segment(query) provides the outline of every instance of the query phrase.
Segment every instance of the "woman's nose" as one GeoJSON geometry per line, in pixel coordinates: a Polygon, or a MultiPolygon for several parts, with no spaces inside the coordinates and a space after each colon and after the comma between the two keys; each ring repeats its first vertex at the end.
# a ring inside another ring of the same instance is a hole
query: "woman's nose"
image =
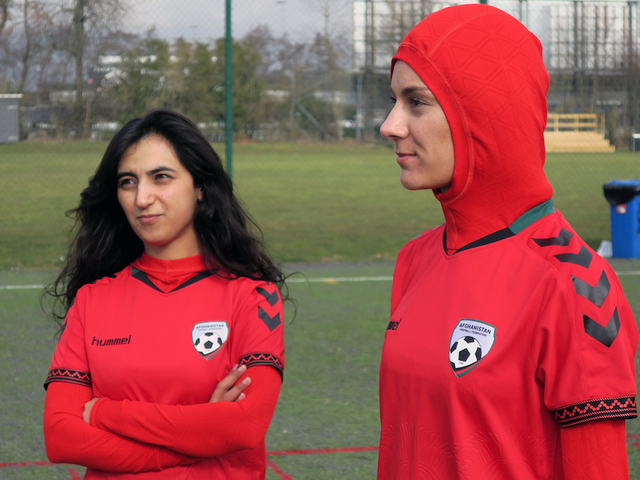
{"type": "Polygon", "coordinates": [[[408,130],[406,126],[402,120],[402,116],[399,111],[397,103],[388,115],[386,119],[380,127],[380,131],[381,135],[388,139],[392,140],[406,137],[408,130]]]}

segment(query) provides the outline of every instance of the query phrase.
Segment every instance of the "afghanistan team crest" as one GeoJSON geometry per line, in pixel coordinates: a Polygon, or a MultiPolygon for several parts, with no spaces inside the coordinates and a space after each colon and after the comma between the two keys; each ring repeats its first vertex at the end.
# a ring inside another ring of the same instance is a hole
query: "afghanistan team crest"
{"type": "Polygon", "coordinates": [[[229,334],[229,328],[227,322],[220,321],[214,322],[205,322],[196,324],[191,332],[192,342],[197,352],[208,360],[213,357],[226,341],[229,334]]]}
{"type": "Polygon", "coordinates": [[[476,367],[481,360],[486,356],[494,344],[496,336],[496,328],[489,324],[477,320],[469,319],[461,319],[454,330],[450,340],[449,357],[450,363],[454,373],[458,378],[466,374],[476,367]]]}

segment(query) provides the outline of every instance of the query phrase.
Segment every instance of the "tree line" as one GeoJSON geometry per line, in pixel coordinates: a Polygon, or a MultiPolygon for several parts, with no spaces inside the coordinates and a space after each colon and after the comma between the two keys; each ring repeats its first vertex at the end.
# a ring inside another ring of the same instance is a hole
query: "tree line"
{"type": "MultiPolygon", "coordinates": [[[[88,138],[101,125],[120,125],[152,108],[163,107],[179,111],[198,123],[215,138],[223,133],[225,82],[224,38],[204,42],[159,38],[153,28],[143,33],[128,32],[119,28],[128,6],[124,0],[0,0],[0,93],[22,93],[23,139],[33,134],[37,125],[49,125],[52,134],[59,137],[88,138]]],[[[278,140],[304,138],[341,138],[343,131],[339,121],[355,116],[354,107],[345,102],[344,93],[352,87],[349,72],[350,52],[344,34],[333,34],[328,27],[316,33],[311,41],[294,41],[286,35],[275,37],[268,26],[260,25],[232,43],[234,134],[240,137],[278,140]]]]}

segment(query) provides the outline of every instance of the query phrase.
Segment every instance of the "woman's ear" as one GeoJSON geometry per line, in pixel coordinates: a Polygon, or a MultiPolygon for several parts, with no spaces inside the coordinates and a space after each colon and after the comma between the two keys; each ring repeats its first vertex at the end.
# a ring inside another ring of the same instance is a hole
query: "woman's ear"
{"type": "Polygon", "coordinates": [[[200,201],[203,199],[203,191],[201,187],[196,187],[195,192],[196,190],[197,200],[200,201]]]}

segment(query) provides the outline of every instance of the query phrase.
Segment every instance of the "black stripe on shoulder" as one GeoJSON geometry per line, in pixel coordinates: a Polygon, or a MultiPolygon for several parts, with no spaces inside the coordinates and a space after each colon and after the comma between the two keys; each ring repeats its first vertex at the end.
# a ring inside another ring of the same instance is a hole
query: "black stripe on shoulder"
{"type": "Polygon", "coordinates": [[[612,345],[618,334],[620,329],[620,320],[616,307],[611,318],[609,320],[605,326],[601,325],[594,320],[590,318],[585,314],[583,314],[584,329],[587,334],[608,348],[612,345]]]}
{"type": "Polygon", "coordinates": [[[262,353],[251,353],[241,357],[238,363],[239,366],[244,365],[248,367],[257,366],[271,366],[277,369],[282,377],[283,377],[284,368],[280,360],[276,356],[272,354],[262,353]]]}
{"type": "Polygon", "coordinates": [[[571,276],[573,281],[574,287],[577,294],[583,297],[598,307],[601,307],[609,294],[611,286],[605,271],[603,270],[599,279],[596,285],[592,286],[585,281],[575,276],[571,276]]]}
{"type": "Polygon", "coordinates": [[[577,265],[588,269],[590,265],[593,258],[593,255],[588,249],[585,245],[582,245],[580,250],[578,254],[572,253],[567,253],[555,255],[558,260],[563,263],[569,263],[577,265]]]}
{"type": "Polygon", "coordinates": [[[554,418],[560,427],[568,427],[595,420],[616,418],[629,419],[637,417],[636,396],[622,396],[620,397],[596,399],[574,404],[552,411],[554,418]]]}
{"type": "Polygon", "coordinates": [[[558,235],[559,236],[541,239],[539,238],[531,238],[537,245],[541,247],[556,246],[568,246],[570,242],[574,235],[566,229],[562,228],[558,235]]]}
{"type": "Polygon", "coordinates": [[[276,288],[273,292],[269,293],[267,290],[260,287],[255,288],[259,294],[264,297],[271,307],[275,306],[279,299],[276,288]]]}
{"type": "Polygon", "coordinates": [[[49,384],[55,382],[62,382],[71,383],[84,386],[91,388],[92,386],[92,382],[90,373],[66,369],[51,369],[44,384],[45,391],[47,389],[49,384]]]}

